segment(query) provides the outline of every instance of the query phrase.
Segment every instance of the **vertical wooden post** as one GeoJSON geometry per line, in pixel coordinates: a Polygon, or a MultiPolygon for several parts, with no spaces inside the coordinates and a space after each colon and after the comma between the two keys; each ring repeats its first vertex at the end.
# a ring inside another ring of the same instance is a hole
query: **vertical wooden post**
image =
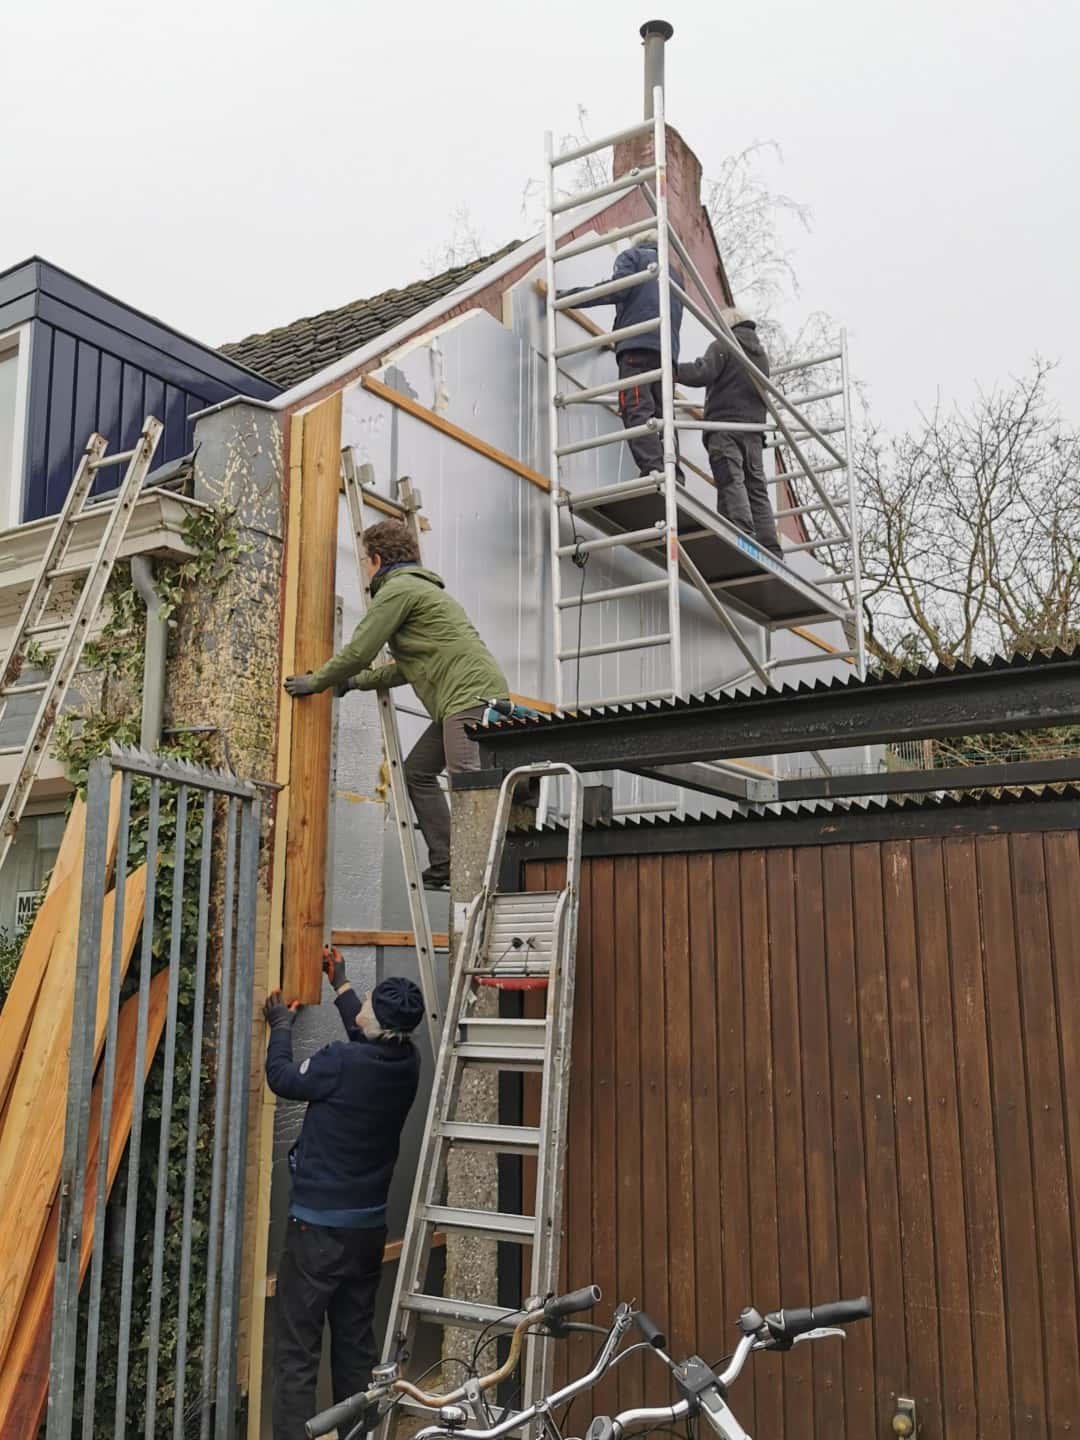
{"type": "MultiPolygon", "coordinates": [[[[327,800],[333,695],[328,692],[292,703],[289,796],[286,848],[282,986],[285,1002],[318,1003],[321,991],[321,956],[326,898],[327,800]]],[[[303,416],[301,496],[299,506],[289,505],[290,554],[294,525],[298,525],[298,557],[293,665],[297,674],[319,668],[332,654],[339,494],[339,465],[342,403],[340,391],[303,416]]]]}

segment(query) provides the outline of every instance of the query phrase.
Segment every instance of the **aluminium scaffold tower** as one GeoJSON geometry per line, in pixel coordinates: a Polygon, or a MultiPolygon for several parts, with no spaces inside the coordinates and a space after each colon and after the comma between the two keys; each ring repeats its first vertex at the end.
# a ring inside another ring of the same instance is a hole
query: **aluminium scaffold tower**
{"type": "Polygon", "coordinates": [[[841,622],[851,646],[830,656],[851,661],[861,678],[865,670],[857,512],[850,459],[850,405],[846,337],[822,354],[781,367],[770,379],[748,359],[669,219],[663,90],[654,89],[652,118],[558,154],[546,136],[546,341],[548,368],[550,471],[550,533],[557,707],[566,708],[565,665],[619,652],[665,649],[670,657],[667,685],[640,693],[572,698],[574,707],[684,696],[681,602],[685,585],[692,587],[744,657],[747,671],[724,682],[731,686],[753,677],[772,686],[780,668],[822,661],[822,652],[772,659],[772,633],[821,622],[841,622]],[[767,448],[785,452],[786,466],[771,483],[792,502],[777,509],[777,518],[798,517],[808,539],[788,545],[784,557],[806,550],[832,571],[808,576],[775,558],[676,479],[676,437],[678,432],[765,431],[767,448]],[[768,409],[764,426],[694,419],[692,403],[675,396],[671,302],[673,296],[751,375],[768,409]],[[611,427],[582,439],[567,439],[561,434],[570,407],[582,404],[610,408],[618,401],[618,380],[583,388],[562,362],[658,330],[661,359],[656,369],[633,377],[637,384],[661,383],[663,416],[633,428],[611,427]],[[663,469],[631,480],[571,492],[564,481],[571,456],[654,433],[662,439],[663,469]],[[658,262],[647,270],[558,298],[556,267],[566,260],[656,230],[658,262]],[[656,280],[659,316],[652,320],[583,338],[561,334],[560,313],[656,280]],[[664,595],[667,627],[582,647],[583,606],[633,600],[650,592],[664,595]],[[621,143],[651,134],[654,160],[599,186],[563,196],[556,183],[559,168],[621,143]],[[584,584],[564,585],[563,566],[617,546],[652,560],[663,573],[658,577],[586,592],[584,584]],[[606,196],[616,198],[637,188],[648,207],[644,218],[608,231],[574,232],[606,196]],[[735,623],[736,613],[763,627],[765,656],[757,655],[735,623]],[[808,375],[834,374],[837,366],[840,378],[790,399],[784,384],[806,385],[808,375]],[[805,408],[840,401],[841,418],[813,420],[805,408]],[[564,626],[565,613],[577,610],[577,645],[564,626]],[[579,518],[600,533],[590,540],[576,533],[579,518]],[[685,289],[672,273],[673,254],[687,281],[685,289]]]}

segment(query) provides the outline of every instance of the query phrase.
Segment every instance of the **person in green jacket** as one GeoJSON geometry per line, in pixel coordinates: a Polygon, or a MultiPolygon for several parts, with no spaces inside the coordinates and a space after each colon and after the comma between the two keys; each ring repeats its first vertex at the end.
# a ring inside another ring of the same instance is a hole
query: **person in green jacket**
{"type": "Polygon", "coordinates": [[[482,718],[487,700],[509,698],[507,679],[460,604],[447,593],[441,577],[420,565],[419,549],[407,525],[390,519],[367,529],[362,535],[373,599],[349,643],[315,672],[287,677],[284,687],[294,700],[334,688],[340,696],[351,690],[374,690],[409,684],[433,720],[403,764],[408,788],[430,859],[422,877],[427,888],[441,888],[449,884],[450,813],[438,781],[440,771],[458,772],[480,768],[478,746],[465,735],[465,726],[482,718]],[[375,666],[373,662],[386,645],[393,662],[375,666]]]}

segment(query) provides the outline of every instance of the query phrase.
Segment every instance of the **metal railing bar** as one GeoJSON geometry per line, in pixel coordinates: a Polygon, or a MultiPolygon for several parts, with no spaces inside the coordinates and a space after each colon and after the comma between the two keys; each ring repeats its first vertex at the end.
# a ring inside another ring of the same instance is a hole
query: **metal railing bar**
{"type": "Polygon", "coordinates": [[[561,200],[556,200],[551,207],[551,215],[558,215],[605,197],[633,188],[644,185],[657,174],[657,165],[649,165],[641,167],[635,167],[616,179],[604,185],[577,192],[561,200]]]}
{"type": "Polygon", "coordinates": [[[592,301],[619,294],[655,280],[658,268],[655,262],[642,271],[579,290],[560,299],[556,298],[551,302],[557,312],[578,308],[592,301]]]}
{"type": "Polygon", "coordinates": [[[610,133],[596,140],[591,140],[571,149],[562,151],[551,159],[552,168],[556,168],[609,147],[651,132],[654,124],[650,119],[610,133]]]}

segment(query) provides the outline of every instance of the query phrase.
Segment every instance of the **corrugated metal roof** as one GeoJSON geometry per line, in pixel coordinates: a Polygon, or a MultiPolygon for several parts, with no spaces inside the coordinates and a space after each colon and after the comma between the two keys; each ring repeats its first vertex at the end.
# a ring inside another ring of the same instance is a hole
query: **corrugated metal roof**
{"type": "MultiPolygon", "coordinates": [[[[1006,790],[999,794],[983,790],[857,801],[832,800],[788,802],[757,810],[738,810],[733,813],[711,812],[681,818],[669,815],[647,816],[616,816],[612,820],[595,822],[584,827],[591,831],[667,830],[719,825],[744,826],[748,824],[788,821],[794,818],[834,818],[839,814],[881,814],[1038,804],[1050,805],[1080,801],[1080,787],[1070,784],[1057,789],[1047,787],[1006,790]]],[[[565,833],[564,825],[548,824],[539,833],[565,833]]],[[[530,833],[528,827],[514,833],[530,833]]]]}
{"type": "Polygon", "coordinates": [[[392,289],[260,334],[255,334],[221,346],[220,353],[284,387],[295,385],[415,315],[518,247],[521,242],[515,240],[492,254],[400,289],[392,289]]]}
{"type": "Polygon", "coordinates": [[[938,681],[944,685],[953,680],[975,675],[1075,664],[1080,658],[1079,646],[1070,651],[1061,649],[1003,656],[945,665],[872,674],[861,680],[854,676],[842,676],[781,686],[772,691],[748,686],[731,691],[720,690],[678,699],[659,699],[591,708],[557,714],[541,714],[531,719],[505,719],[487,729],[485,733],[491,735],[503,731],[575,724],[636,713],[681,712],[702,708],[720,709],[741,704],[794,700],[803,695],[841,692],[852,693],[892,686],[898,687],[913,681],[938,681]]]}

